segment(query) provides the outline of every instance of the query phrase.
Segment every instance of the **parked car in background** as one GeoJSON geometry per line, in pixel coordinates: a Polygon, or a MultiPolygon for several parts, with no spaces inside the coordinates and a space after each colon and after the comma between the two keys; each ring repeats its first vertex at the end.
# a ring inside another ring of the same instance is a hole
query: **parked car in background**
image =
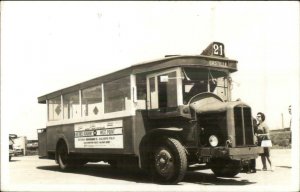
{"type": "Polygon", "coordinates": [[[21,145],[18,145],[14,144],[13,147],[14,145],[13,149],[14,147],[15,156],[22,156],[24,154],[24,150],[19,146],[21,145]]]}
{"type": "Polygon", "coordinates": [[[27,143],[26,148],[29,150],[37,150],[38,148],[38,140],[27,140],[27,143]]]}
{"type": "Polygon", "coordinates": [[[10,136],[9,139],[9,161],[11,161],[13,155],[14,157],[15,155],[15,151],[13,146],[14,142],[12,138],[10,136]]]}

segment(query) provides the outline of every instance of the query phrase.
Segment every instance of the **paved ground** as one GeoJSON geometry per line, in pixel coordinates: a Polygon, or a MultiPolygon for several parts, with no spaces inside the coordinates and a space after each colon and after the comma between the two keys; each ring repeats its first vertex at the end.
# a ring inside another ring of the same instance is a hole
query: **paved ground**
{"type": "Polygon", "coordinates": [[[145,174],[141,173],[133,173],[112,168],[108,165],[103,163],[90,163],[78,170],[71,172],[61,172],[53,160],[48,160],[40,159],[36,156],[14,157],[12,161],[8,163],[9,174],[8,181],[1,190],[8,191],[290,191],[292,184],[292,173],[291,150],[282,149],[274,150],[271,151],[273,164],[275,168],[275,172],[267,171],[261,171],[261,164],[260,157],[257,158],[257,174],[251,174],[241,173],[233,178],[216,178],[210,170],[189,170],[183,181],[174,186],[169,186],[153,184],[145,174]]]}

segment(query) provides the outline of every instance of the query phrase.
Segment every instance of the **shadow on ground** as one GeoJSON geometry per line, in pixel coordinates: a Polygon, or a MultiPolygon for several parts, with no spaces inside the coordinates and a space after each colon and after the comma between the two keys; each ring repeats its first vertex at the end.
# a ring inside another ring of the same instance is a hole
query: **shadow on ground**
{"type": "MultiPolygon", "coordinates": [[[[139,183],[153,183],[151,177],[143,171],[136,171],[126,170],[114,168],[109,165],[103,164],[88,164],[84,166],[75,170],[68,171],[69,173],[99,177],[114,179],[134,182],[139,183]]],[[[255,183],[247,180],[237,180],[234,178],[239,178],[238,176],[231,178],[217,178],[214,174],[190,171],[192,170],[190,168],[182,182],[193,183],[204,185],[247,185],[255,183]]],[[[50,166],[42,166],[36,167],[39,169],[58,172],[62,172],[57,165],[52,165],[50,166]]]]}
{"type": "Polygon", "coordinates": [[[187,173],[183,181],[184,182],[192,183],[196,184],[207,185],[245,185],[255,184],[257,182],[251,182],[247,180],[235,180],[239,178],[239,176],[238,175],[232,178],[227,178],[217,177],[212,173],[193,172],[187,172],[187,173]]]}
{"type": "MultiPolygon", "coordinates": [[[[122,180],[130,181],[138,183],[151,183],[151,179],[144,172],[140,171],[133,171],[114,168],[109,165],[103,164],[86,164],[85,166],[72,170],[65,172],[76,174],[93,176],[98,177],[108,178],[122,180]]],[[[59,165],[53,165],[49,166],[42,166],[36,167],[39,169],[51,171],[62,172],[58,166],[59,165]]]]}

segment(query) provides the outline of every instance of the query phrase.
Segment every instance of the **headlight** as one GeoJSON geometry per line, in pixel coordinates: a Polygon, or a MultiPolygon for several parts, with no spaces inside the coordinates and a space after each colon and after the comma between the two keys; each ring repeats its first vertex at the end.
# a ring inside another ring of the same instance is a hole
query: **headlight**
{"type": "Polygon", "coordinates": [[[212,147],[216,147],[217,146],[219,141],[218,140],[217,136],[213,135],[212,134],[209,138],[209,142],[212,147]]]}

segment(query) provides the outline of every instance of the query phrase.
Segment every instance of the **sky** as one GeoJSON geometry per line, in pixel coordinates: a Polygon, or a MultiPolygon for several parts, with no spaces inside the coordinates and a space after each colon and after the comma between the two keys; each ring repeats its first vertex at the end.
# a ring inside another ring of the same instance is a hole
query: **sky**
{"type": "MultiPolygon", "coordinates": [[[[234,101],[239,98],[251,106],[254,115],[258,112],[265,112],[267,123],[272,130],[282,128],[282,116],[284,127],[288,127],[290,118],[287,106],[292,105],[293,113],[298,115],[299,101],[299,2],[139,2],[7,2],[1,2],[1,136],[12,133],[32,139],[37,139],[37,129],[46,127],[46,105],[38,104],[37,97],[135,64],[151,60],[163,58],[166,54],[178,54],[199,55],[212,41],[218,41],[224,43],[226,57],[238,61],[238,72],[232,74],[234,85],[232,92],[234,101]]],[[[299,119],[297,115],[293,119],[299,119]]]]}
{"type": "MultiPolygon", "coordinates": [[[[37,129],[46,127],[47,117],[46,105],[38,104],[37,98],[48,93],[119,70],[141,62],[162,58],[166,55],[174,54],[189,55],[198,55],[213,41],[223,42],[225,46],[225,53],[227,57],[238,61],[238,72],[232,74],[234,84],[232,92],[233,100],[240,99],[250,105],[254,116],[258,112],[264,112],[266,116],[266,122],[272,130],[282,128],[282,116],[284,127],[288,127],[290,118],[287,106],[292,105],[292,117],[293,145],[298,147],[292,147],[294,161],[293,170],[298,170],[299,148],[299,46],[299,3],[286,1],[272,2],[265,1],[259,2],[162,2],[158,1],[150,2],[89,2],[79,1],[73,2],[63,1],[45,2],[27,1],[23,2],[15,1],[1,1],[1,152],[7,150],[8,134],[12,133],[32,139],[37,139],[37,129]]],[[[1,155],[1,173],[7,173],[7,159],[5,155],[1,155]]],[[[299,178],[298,172],[293,172],[293,178],[299,178]]]]}

